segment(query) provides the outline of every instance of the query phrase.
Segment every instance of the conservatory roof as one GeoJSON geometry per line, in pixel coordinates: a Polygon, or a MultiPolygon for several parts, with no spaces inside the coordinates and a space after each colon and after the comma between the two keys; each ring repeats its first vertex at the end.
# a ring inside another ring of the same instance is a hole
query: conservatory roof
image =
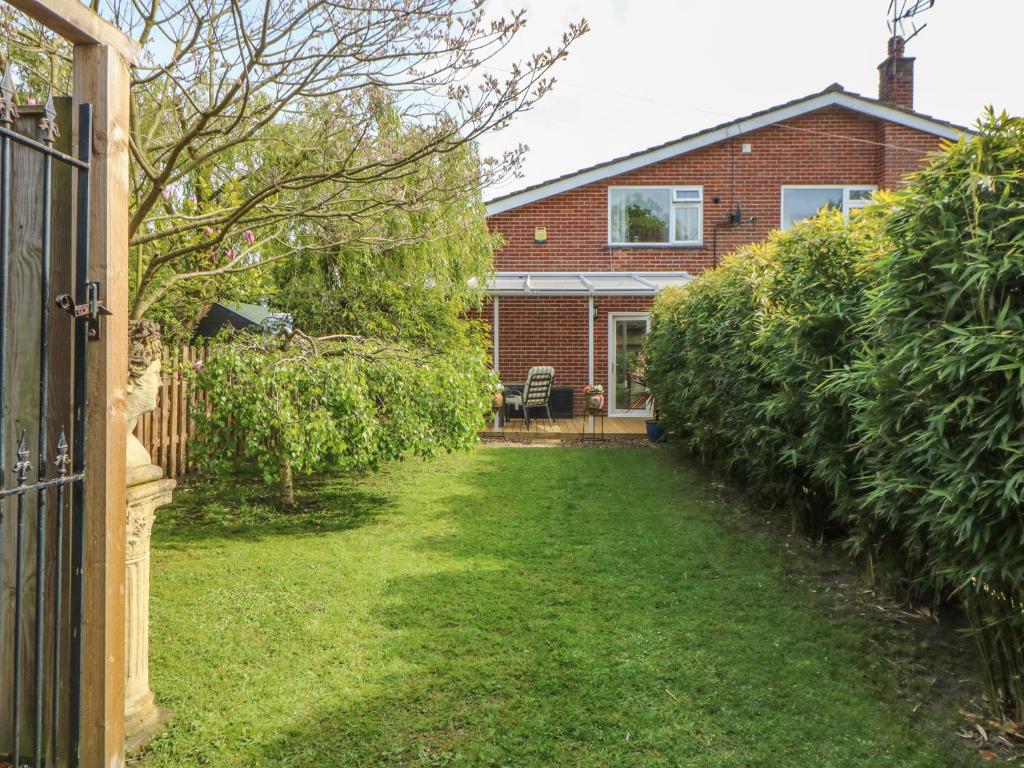
{"type": "Polygon", "coordinates": [[[615,296],[654,296],[664,287],[684,285],[693,279],[688,272],[496,272],[486,291],[491,296],[590,296],[594,295],[615,296]]]}

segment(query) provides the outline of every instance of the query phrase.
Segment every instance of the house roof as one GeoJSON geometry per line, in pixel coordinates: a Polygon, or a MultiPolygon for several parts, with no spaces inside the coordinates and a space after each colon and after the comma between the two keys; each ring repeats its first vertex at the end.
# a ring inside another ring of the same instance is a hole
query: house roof
{"type": "Polygon", "coordinates": [[[486,289],[489,296],[654,296],[666,287],[684,285],[693,279],[688,272],[496,272],[486,289]]]}
{"type": "Polygon", "coordinates": [[[614,176],[771,125],[831,106],[838,106],[954,141],[971,130],[963,126],[847,91],[836,82],[822,91],[703,130],[678,139],[601,163],[491,199],[485,203],[487,215],[494,215],[578,187],[614,176]]]}

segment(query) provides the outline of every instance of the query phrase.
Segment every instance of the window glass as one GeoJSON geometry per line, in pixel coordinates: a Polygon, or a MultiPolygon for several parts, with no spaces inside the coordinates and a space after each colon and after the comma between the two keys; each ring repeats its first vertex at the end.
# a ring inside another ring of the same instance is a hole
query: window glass
{"type": "Polygon", "coordinates": [[[812,217],[822,210],[827,209],[837,209],[842,210],[844,190],[840,188],[788,188],[783,190],[782,228],[787,229],[797,221],[812,217]]]}
{"type": "Polygon", "coordinates": [[[679,205],[674,208],[675,220],[675,228],[674,235],[676,242],[687,242],[694,243],[700,241],[700,210],[698,206],[692,205],[679,205]]]}
{"type": "Polygon", "coordinates": [[[669,188],[663,189],[613,189],[610,194],[611,218],[610,236],[613,243],[667,243],[669,239],[669,213],[671,201],[671,194],[669,188]]]}
{"type": "Polygon", "coordinates": [[[674,200],[680,202],[699,201],[701,198],[701,190],[697,188],[674,189],[674,200]]]}

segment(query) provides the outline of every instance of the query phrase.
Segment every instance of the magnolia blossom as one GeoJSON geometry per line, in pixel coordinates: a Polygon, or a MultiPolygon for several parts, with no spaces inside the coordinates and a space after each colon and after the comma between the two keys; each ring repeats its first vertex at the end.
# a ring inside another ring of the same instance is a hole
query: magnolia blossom
{"type": "Polygon", "coordinates": [[[231,248],[226,251],[226,255],[229,260],[234,260],[237,256],[237,252],[235,248],[231,248]]]}
{"type": "Polygon", "coordinates": [[[247,229],[244,234],[245,239],[247,243],[251,245],[255,242],[255,235],[251,229],[247,229]]]}

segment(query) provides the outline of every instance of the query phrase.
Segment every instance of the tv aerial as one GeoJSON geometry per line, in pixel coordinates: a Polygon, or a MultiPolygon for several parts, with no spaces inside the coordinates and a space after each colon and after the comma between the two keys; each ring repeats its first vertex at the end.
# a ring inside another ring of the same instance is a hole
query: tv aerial
{"type": "Polygon", "coordinates": [[[920,33],[928,25],[924,23],[919,26],[916,21],[916,17],[934,6],[936,0],[890,0],[887,24],[891,37],[903,37],[904,44],[920,33]],[[910,32],[906,32],[909,26],[910,32]]]}

